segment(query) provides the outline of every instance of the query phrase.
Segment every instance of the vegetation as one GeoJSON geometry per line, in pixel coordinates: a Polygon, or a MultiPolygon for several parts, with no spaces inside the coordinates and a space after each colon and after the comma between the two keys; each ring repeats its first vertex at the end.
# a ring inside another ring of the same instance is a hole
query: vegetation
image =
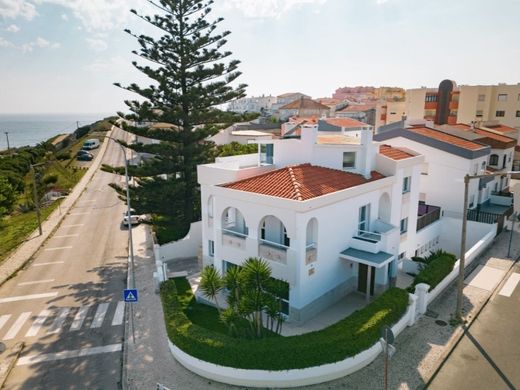
{"type": "Polygon", "coordinates": [[[413,292],[416,284],[425,283],[429,285],[431,290],[435,288],[453,269],[454,266],[457,259],[455,255],[448,253],[442,250],[439,250],[424,258],[421,258],[414,260],[424,264],[418,275],[414,279],[412,286],[409,287],[409,291],[413,292]]]}
{"type": "Polygon", "coordinates": [[[131,11],[153,26],[162,36],[156,38],[128,33],[135,37],[140,47],[135,53],[147,63],[141,64],[134,62],[134,66],[149,78],[153,85],[144,87],[133,84],[123,88],[140,96],[140,100],[126,101],[131,114],[118,113],[133,123],[150,124],[162,123],[167,126],[154,126],[136,127],[124,124],[124,129],[137,135],[160,140],[159,144],[144,145],[140,144],[127,145],[134,150],[154,154],[156,158],[138,167],[131,167],[130,174],[135,177],[138,185],[132,193],[132,203],[139,213],[153,213],[162,217],[163,222],[167,221],[173,238],[178,240],[187,234],[191,223],[200,219],[200,194],[196,174],[197,165],[209,162],[214,156],[214,144],[206,140],[229,121],[233,114],[223,112],[216,107],[245,95],[245,85],[231,86],[241,74],[238,70],[239,61],[229,59],[232,53],[222,49],[230,32],[218,30],[221,18],[212,20],[210,14],[213,0],[152,0],[159,13],[152,17],[138,15],[136,11],[131,11]]]}
{"type": "Polygon", "coordinates": [[[375,298],[372,303],[335,324],[322,330],[292,337],[267,337],[260,339],[242,339],[223,334],[205,326],[204,322],[195,322],[190,318],[185,302],[181,304],[181,298],[177,292],[179,279],[172,279],[161,284],[161,296],[168,335],[173,343],[182,350],[190,355],[206,361],[225,366],[249,369],[280,370],[303,368],[336,362],[355,355],[378,342],[381,326],[395,324],[406,311],[408,303],[408,295],[406,291],[396,288],[392,288],[375,298]]]}
{"type": "Polygon", "coordinates": [[[233,141],[232,143],[217,146],[217,157],[224,157],[229,156],[249,154],[256,153],[258,150],[258,144],[241,144],[237,142],[233,141]]]}

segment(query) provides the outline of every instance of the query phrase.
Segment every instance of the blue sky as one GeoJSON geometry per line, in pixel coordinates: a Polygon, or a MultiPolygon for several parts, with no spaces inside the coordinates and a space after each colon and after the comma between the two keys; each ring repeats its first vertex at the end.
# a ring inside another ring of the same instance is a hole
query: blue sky
{"type": "MultiPolygon", "coordinates": [[[[520,83],[520,22],[520,0],[503,0],[496,2],[477,0],[443,0],[429,1],[407,0],[216,0],[213,16],[224,16],[223,27],[232,31],[227,48],[234,52],[234,57],[242,61],[240,82],[249,84],[248,95],[277,94],[298,90],[314,97],[330,96],[337,87],[348,85],[401,86],[407,88],[438,85],[441,79],[450,78],[461,84],[520,83]]],[[[137,43],[122,30],[150,33],[150,28],[128,11],[132,6],[146,12],[151,10],[145,0],[0,0],[0,113],[51,112],[110,112],[125,109],[123,100],[132,96],[113,86],[112,82],[148,82],[130,65],[137,43]]]]}

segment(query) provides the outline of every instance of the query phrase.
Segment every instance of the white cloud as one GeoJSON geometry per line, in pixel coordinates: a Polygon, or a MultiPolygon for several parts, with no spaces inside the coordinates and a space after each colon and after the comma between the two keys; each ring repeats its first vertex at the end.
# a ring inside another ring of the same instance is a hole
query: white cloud
{"type": "Polygon", "coordinates": [[[259,18],[278,18],[293,8],[304,4],[317,5],[323,5],[327,0],[225,0],[223,5],[227,8],[235,8],[241,11],[246,17],[259,18]]]}
{"type": "Polygon", "coordinates": [[[380,5],[386,3],[387,3],[388,0],[376,0],[376,4],[380,5]]]}
{"type": "Polygon", "coordinates": [[[14,19],[18,17],[21,17],[28,20],[32,20],[37,14],[35,6],[31,3],[25,0],[0,0],[0,17],[14,19]]]}
{"type": "Polygon", "coordinates": [[[68,21],[69,19],[67,14],[62,14],[61,17],[64,21],[68,21]]]}
{"type": "Polygon", "coordinates": [[[20,28],[16,25],[13,24],[9,26],[6,29],[6,31],[13,33],[19,32],[20,30],[20,28]]]}
{"type": "Polygon", "coordinates": [[[90,64],[83,67],[83,70],[90,72],[103,72],[111,70],[115,70],[119,72],[124,69],[125,71],[132,67],[129,61],[119,56],[114,57],[98,59],[94,62],[90,64]]]}
{"type": "Polygon", "coordinates": [[[54,49],[61,47],[61,43],[54,43],[47,40],[41,37],[39,37],[34,41],[24,44],[20,47],[23,52],[31,52],[33,51],[35,47],[45,49],[45,48],[54,49]]]}
{"type": "Polygon", "coordinates": [[[14,46],[13,43],[7,40],[6,40],[2,37],[0,37],[0,47],[6,48],[8,47],[12,47],[14,46]]]}
{"type": "Polygon", "coordinates": [[[108,45],[104,40],[96,38],[87,38],[85,39],[91,49],[95,51],[103,51],[107,49],[108,45]]]}

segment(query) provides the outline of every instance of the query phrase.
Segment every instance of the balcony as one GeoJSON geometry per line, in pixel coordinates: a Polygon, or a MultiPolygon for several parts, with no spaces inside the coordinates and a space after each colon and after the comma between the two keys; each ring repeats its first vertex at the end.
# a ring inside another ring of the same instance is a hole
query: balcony
{"type": "Polygon", "coordinates": [[[288,247],[282,244],[260,239],[259,250],[259,256],[266,259],[280,263],[286,265],[287,263],[287,253],[288,247]]]}
{"type": "Polygon", "coordinates": [[[420,202],[418,209],[418,213],[417,226],[416,230],[418,231],[424,228],[440,219],[441,213],[441,208],[437,206],[427,205],[420,202]]]}
{"type": "Polygon", "coordinates": [[[494,190],[490,195],[490,203],[496,205],[509,207],[512,206],[513,202],[513,194],[509,192],[503,191],[495,192],[494,190]]]}
{"type": "Polygon", "coordinates": [[[358,230],[356,235],[352,238],[350,246],[355,249],[373,253],[377,253],[381,251],[389,251],[393,241],[395,246],[399,239],[399,230],[394,226],[377,219],[372,225],[372,229],[370,231],[358,230]]]}
{"type": "Polygon", "coordinates": [[[222,229],[222,245],[231,247],[243,250],[245,250],[247,234],[245,232],[241,232],[229,229],[222,229]]]}

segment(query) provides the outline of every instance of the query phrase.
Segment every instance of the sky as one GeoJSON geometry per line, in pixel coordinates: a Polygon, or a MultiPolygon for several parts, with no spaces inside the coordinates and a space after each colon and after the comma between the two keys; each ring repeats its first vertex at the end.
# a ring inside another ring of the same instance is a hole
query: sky
{"type": "MultiPolygon", "coordinates": [[[[231,31],[226,49],[233,51],[233,58],[241,60],[239,82],[248,84],[247,93],[251,96],[300,91],[315,98],[330,96],[338,87],[363,85],[414,88],[425,86],[437,86],[442,79],[450,78],[460,84],[520,83],[520,22],[520,0],[437,0],[433,1],[405,0],[215,0],[211,17],[225,17],[220,27],[231,31]]],[[[125,110],[124,100],[135,97],[112,83],[148,85],[148,80],[130,64],[136,58],[130,51],[138,49],[137,41],[122,30],[129,28],[136,33],[157,34],[148,24],[128,11],[133,8],[152,15],[156,10],[145,0],[0,0],[0,113],[104,113],[125,110]]]]}

